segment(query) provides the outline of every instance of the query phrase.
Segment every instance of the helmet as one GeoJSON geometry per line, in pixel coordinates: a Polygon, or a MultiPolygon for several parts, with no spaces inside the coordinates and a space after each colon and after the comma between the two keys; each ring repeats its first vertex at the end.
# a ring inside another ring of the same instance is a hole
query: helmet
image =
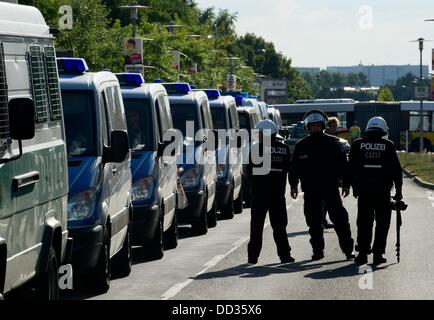
{"type": "Polygon", "coordinates": [[[256,127],[257,130],[261,130],[261,131],[265,130],[269,130],[271,131],[271,135],[277,134],[278,132],[278,128],[275,123],[270,120],[260,120],[256,127]]]}
{"type": "Polygon", "coordinates": [[[309,125],[313,123],[322,123],[324,126],[324,130],[328,121],[328,117],[323,111],[319,110],[313,110],[305,114],[304,119],[303,119],[306,126],[307,127],[309,128],[309,125]]]}
{"type": "Polygon", "coordinates": [[[368,123],[366,128],[366,132],[381,132],[385,137],[388,133],[388,131],[389,129],[385,120],[381,117],[375,117],[371,119],[370,119],[368,123]]]}

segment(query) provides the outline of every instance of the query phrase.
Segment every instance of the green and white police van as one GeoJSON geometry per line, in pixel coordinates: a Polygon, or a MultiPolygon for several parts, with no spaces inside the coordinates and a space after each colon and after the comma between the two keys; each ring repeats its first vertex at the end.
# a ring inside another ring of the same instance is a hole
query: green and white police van
{"type": "Polygon", "coordinates": [[[0,2],[0,294],[7,294],[14,289],[30,282],[44,299],[57,299],[59,292],[58,280],[59,276],[59,266],[64,262],[71,245],[67,229],[67,204],[68,184],[65,136],[54,45],[54,41],[41,13],[33,7],[0,2]]]}

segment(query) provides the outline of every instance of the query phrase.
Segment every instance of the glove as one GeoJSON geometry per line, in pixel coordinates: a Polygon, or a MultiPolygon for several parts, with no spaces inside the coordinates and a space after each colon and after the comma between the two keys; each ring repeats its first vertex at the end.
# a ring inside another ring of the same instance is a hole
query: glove
{"type": "Polygon", "coordinates": [[[403,199],[403,196],[401,191],[397,191],[395,194],[395,196],[393,198],[394,200],[399,202],[400,201],[403,199]]]}

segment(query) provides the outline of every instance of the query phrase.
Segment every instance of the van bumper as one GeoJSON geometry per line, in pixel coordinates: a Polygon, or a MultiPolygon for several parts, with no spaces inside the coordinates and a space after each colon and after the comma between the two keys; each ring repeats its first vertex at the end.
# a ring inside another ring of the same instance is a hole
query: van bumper
{"type": "Polygon", "coordinates": [[[180,221],[181,222],[185,222],[190,223],[193,219],[198,218],[200,217],[204,203],[205,203],[205,194],[203,190],[199,190],[201,191],[186,191],[187,201],[188,199],[188,204],[187,208],[184,209],[179,211],[179,215],[178,217],[180,221]]]}
{"type": "Polygon", "coordinates": [[[158,205],[150,206],[137,206],[133,205],[133,214],[132,237],[134,245],[143,245],[146,240],[150,240],[154,238],[159,226],[160,212],[158,205]]]}
{"type": "Polygon", "coordinates": [[[230,181],[218,181],[217,186],[217,195],[216,193],[217,201],[217,206],[219,209],[223,207],[229,200],[229,198],[231,194],[231,188],[232,186],[230,181]]]}
{"type": "Polygon", "coordinates": [[[74,239],[72,246],[72,257],[71,261],[73,266],[79,270],[77,271],[87,271],[95,268],[97,264],[103,246],[104,230],[103,226],[99,225],[97,226],[88,228],[72,229],[68,230],[70,237],[74,239]]]}

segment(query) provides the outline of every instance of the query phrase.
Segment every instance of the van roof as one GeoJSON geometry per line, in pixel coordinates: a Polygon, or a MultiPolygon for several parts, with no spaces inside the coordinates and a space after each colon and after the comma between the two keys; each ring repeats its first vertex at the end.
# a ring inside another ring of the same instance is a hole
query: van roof
{"type": "Polygon", "coordinates": [[[49,27],[46,23],[40,11],[34,7],[21,5],[0,1],[0,35],[8,35],[26,37],[51,38],[49,27]]]}
{"type": "Polygon", "coordinates": [[[118,80],[114,74],[110,72],[104,71],[94,73],[85,73],[81,75],[60,75],[60,82],[62,89],[71,90],[90,90],[94,89],[107,82],[114,82],[118,83],[118,80]]]}
{"type": "Polygon", "coordinates": [[[149,98],[154,96],[158,93],[162,92],[166,92],[165,88],[161,84],[151,83],[149,84],[144,84],[140,86],[136,87],[127,87],[121,86],[122,93],[123,97],[128,99],[149,98]]]}
{"type": "Polygon", "coordinates": [[[190,91],[189,93],[185,94],[175,94],[169,95],[169,100],[171,104],[181,104],[196,103],[196,101],[204,99],[208,100],[207,95],[202,91],[190,91]]]}
{"type": "Polygon", "coordinates": [[[234,105],[236,105],[235,98],[234,98],[231,96],[220,96],[219,98],[210,100],[209,102],[211,108],[223,107],[227,107],[226,108],[230,105],[231,101],[234,105]]]}

